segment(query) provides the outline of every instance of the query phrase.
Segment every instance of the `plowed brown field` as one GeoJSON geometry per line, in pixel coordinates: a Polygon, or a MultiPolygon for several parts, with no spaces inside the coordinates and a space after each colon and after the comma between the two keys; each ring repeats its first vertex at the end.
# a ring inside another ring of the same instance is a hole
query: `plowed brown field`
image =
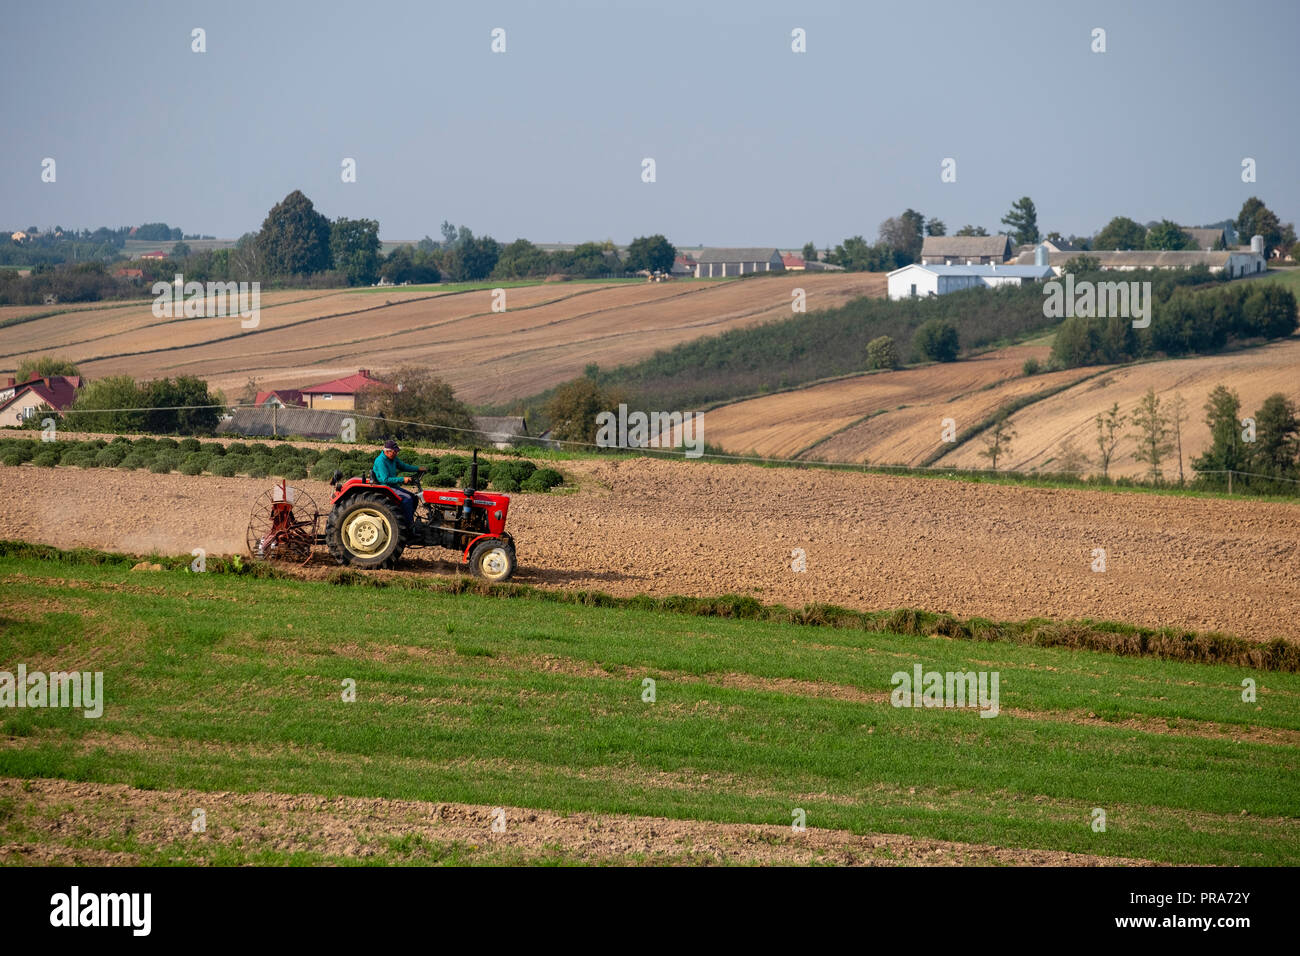
{"type": "Polygon", "coordinates": [[[860,835],[840,830],[812,828],[795,835],[789,826],[723,823],[655,817],[550,811],[356,797],[324,797],[308,794],[143,790],[117,784],[0,777],[0,799],[31,828],[23,842],[0,844],[0,865],[140,865],[150,852],[193,839],[190,830],[176,827],[176,806],[204,806],[215,822],[202,836],[206,844],[249,855],[286,851],[321,854],[331,862],[409,863],[392,842],[416,834],[456,847],[466,858],[501,865],[554,861],[558,844],[566,861],[605,865],[634,862],[746,865],[966,865],[1089,866],[1148,865],[1148,861],[1049,850],[1010,848],[883,834],[860,835]],[[124,832],[132,833],[142,853],[112,852],[92,847],[124,832]],[[498,808],[512,821],[507,831],[484,840],[498,808]],[[51,812],[51,807],[75,806],[77,811],[51,812]]]}
{"type": "MultiPolygon", "coordinates": [[[[1101,491],[978,485],[946,480],[639,459],[567,462],[562,466],[581,486],[575,493],[518,494],[509,519],[520,546],[519,581],[549,587],[602,590],[616,594],[748,594],[773,603],[829,602],[861,609],[912,607],[1015,621],[1031,617],[1111,619],[1152,626],[1171,625],[1262,638],[1300,638],[1300,505],[1101,491]],[[791,571],[792,550],[806,551],[807,571],[791,571]],[[1107,571],[1091,571],[1095,548],[1106,549],[1107,571]]],[[[199,547],[213,554],[242,552],[249,508],[269,480],[158,475],[114,470],[0,466],[0,538],[136,552],[188,553],[199,547]]],[[[397,573],[452,572],[444,551],[413,551],[397,573]]],[[[319,482],[300,482],[322,503],[330,490],[319,482]]]]}
{"type": "Polygon", "coordinates": [[[817,275],[794,274],[734,281],[680,281],[672,283],[559,283],[506,289],[506,313],[493,313],[491,291],[431,294],[398,291],[313,293],[298,291],[266,294],[258,328],[242,331],[237,318],[156,319],[148,303],[100,316],[88,309],[35,320],[6,329],[0,349],[0,366],[14,367],[25,357],[57,353],[76,361],[88,377],[125,373],[140,378],[182,374],[198,375],[233,397],[252,376],[265,387],[295,388],[350,374],[363,367],[381,370],[406,362],[431,366],[470,402],[504,401],[540,391],[578,375],[591,361],[607,366],[634,361],[684,341],[790,315],[791,289],[804,287],[809,309],[836,307],[855,297],[883,295],[884,275],[858,273],[817,275]]]}

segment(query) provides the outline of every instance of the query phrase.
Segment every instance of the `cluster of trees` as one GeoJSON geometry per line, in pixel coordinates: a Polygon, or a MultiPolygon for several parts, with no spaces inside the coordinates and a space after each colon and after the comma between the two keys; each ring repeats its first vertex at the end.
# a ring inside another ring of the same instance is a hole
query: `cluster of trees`
{"type": "Polygon", "coordinates": [[[600,413],[618,408],[619,404],[629,401],[626,391],[618,386],[603,385],[597,381],[599,370],[595,363],[587,366],[584,375],[561,385],[552,393],[543,410],[544,420],[550,423],[551,437],[557,441],[595,444],[598,432],[597,417],[600,413]]]}
{"type": "MultiPolygon", "coordinates": [[[[1255,489],[1276,490],[1295,495],[1298,487],[1290,482],[1300,479],[1300,422],[1295,404],[1280,392],[1269,395],[1251,419],[1241,419],[1241,400],[1235,391],[1219,384],[1210,394],[1205,407],[1206,421],[1211,433],[1211,446],[1191,464],[1194,469],[1202,473],[1235,471],[1247,473],[1235,480],[1255,489]]],[[[1229,480],[1224,474],[1205,474],[1202,480],[1224,485],[1229,480]]]]}
{"type": "MultiPolygon", "coordinates": [[[[1090,240],[1077,240],[1083,248],[1093,251],[1190,250],[1198,248],[1189,233],[1176,223],[1166,219],[1144,225],[1126,216],[1116,216],[1090,240]]],[[[1212,225],[1210,229],[1232,226],[1240,243],[1245,244],[1255,235],[1263,236],[1266,257],[1279,249],[1300,259],[1294,252],[1298,240],[1293,223],[1285,223],[1257,197],[1251,197],[1244,202],[1236,218],[1212,225]]],[[[1226,248],[1220,239],[1214,249],[1226,248]]]]}
{"type": "MultiPolygon", "coordinates": [[[[294,190],[270,210],[258,232],[241,235],[234,248],[193,252],[181,231],[164,223],[148,223],[136,228],[135,237],[173,242],[168,259],[139,261],[146,283],[171,278],[177,271],[196,281],[257,281],[318,287],[370,285],[382,278],[395,284],[538,278],[559,274],[583,278],[623,276],[641,271],[669,271],[678,252],[662,234],[636,238],[622,258],[612,240],[584,243],[571,250],[545,251],[524,238],[503,246],[490,236],[475,236],[468,227],[443,221],[440,241],[429,237],[382,254],[378,221],[343,217],[330,221],[302,191],[294,190]]],[[[104,263],[118,259],[130,229],[87,231],[84,246],[52,252],[52,234],[37,235],[34,226],[32,243],[0,242],[0,264],[31,264],[37,269],[29,279],[0,272],[0,304],[33,304],[52,292],[62,301],[86,301],[139,295],[139,287],[114,277],[104,263]],[[87,261],[57,271],[51,267],[70,258],[87,261]]]]}
{"type": "Polygon", "coordinates": [[[23,266],[55,265],[63,263],[110,262],[123,258],[122,250],[127,239],[136,239],[165,242],[187,239],[211,239],[211,236],[183,235],[182,230],[163,223],[144,223],[133,230],[129,227],[67,230],[58,225],[41,232],[36,226],[29,226],[24,232],[24,238],[15,241],[7,230],[0,239],[0,265],[23,266]]]}
{"type": "MultiPolygon", "coordinates": [[[[1239,395],[1222,384],[1212,390],[1204,407],[1205,422],[1211,433],[1211,445],[1190,463],[1200,486],[1219,487],[1230,484],[1228,473],[1233,472],[1233,487],[1297,494],[1300,486],[1291,483],[1300,478],[1300,421],[1295,404],[1280,392],[1268,396],[1252,418],[1242,418],[1239,395]]],[[[1171,457],[1177,460],[1177,483],[1185,483],[1183,464],[1183,432],[1190,415],[1187,401],[1180,392],[1165,400],[1149,388],[1129,415],[1121,412],[1118,402],[1095,417],[1096,464],[1105,480],[1120,442],[1127,437],[1134,441],[1134,458],[1147,466],[1146,478],[1156,482],[1165,481],[1164,467],[1171,457]]],[[[1065,443],[1058,458],[1058,471],[1078,476],[1091,462],[1087,454],[1069,442],[1065,443]]]]}
{"type": "Polygon", "coordinates": [[[209,434],[216,428],[225,399],[220,393],[212,394],[204,380],[190,376],[139,382],[129,376],[111,376],[86,383],[66,415],[68,425],[79,430],[116,432],[141,431],[160,433],[209,434]]]}
{"type": "Polygon", "coordinates": [[[140,290],[112,275],[109,268],[99,260],[56,268],[45,264],[36,266],[30,276],[20,277],[14,269],[0,269],[0,305],[40,305],[48,295],[55,295],[60,302],[88,302],[140,296],[140,290]]]}
{"type": "Polygon", "coordinates": [[[384,380],[397,388],[367,386],[357,396],[357,411],[372,418],[362,418],[358,424],[358,434],[364,441],[377,441],[389,438],[414,439],[427,442],[464,444],[475,425],[470,409],[457,398],[452,387],[423,366],[403,365],[384,375],[384,380]]]}
{"type": "Polygon", "coordinates": [[[371,284],[381,277],[391,282],[455,282],[538,277],[561,274],[588,278],[625,275],[642,269],[669,271],[677,251],[662,235],[636,238],[622,259],[612,241],[583,243],[574,249],[548,253],[524,238],[503,246],[491,236],[475,236],[468,227],[443,221],[441,242],[426,236],[418,244],[401,246],[382,257],[376,221],[340,218],[332,223],[316,211],[305,195],[296,191],[271,210],[255,240],[265,274],[275,277],[307,275],[333,269],[348,285],[371,284]]]}
{"type": "MultiPolygon", "coordinates": [[[[1148,250],[1189,250],[1197,248],[1189,233],[1176,223],[1167,219],[1143,225],[1128,217],[1116,216],[1094,237],[1065,236],[1055,231],[1042,235],[1038,227],[1036,206],[1030,197],[1026,196],[1015,201],[1000,222],[1016,245],[1033,244],[1044,238],[1058,242],[1067,241],[1085,251],[1148,250]]],[[[845,240],[823,256],[825,260],[853,271],[888,271],[918,260],[924,236],[947,235],[944,221],[927,217],[911,208],[881,223],[876,243],[869,243],[860,235],[845,240]]],[[[1275,249],[1294,250],[1293,257],[1300,261],[1300,249],[1293,223],[1284,223],[1255,196],[1244,203],[1235,220],[1226,220],[1222,225],[1231,224],[1243,242],[1258,233],[1264,237],[1267,256],[1275,249]]],[[[959,236],[985,236],[989,234],[983,226],[965,225],[953,234],[959,236]]],[[[804,246],[804,258],[817,259],[816,246],[810,242],[804,246]]]]}
{"type": "MultiPolygon", "coordinates": [[[[1176,276],[1167,274],[1152,276],[1151,319],[1149,327],[1134,330],[1131,317],[1071,317],[1064,320],[1057,331],[1052,352],[1054,364],[1060,367],[1119,363],[1159,353],[1171,356],[1215,352],[1235,341],[1282,338],[1293,333],[1299,323],[1295,294],[1279,285],[1270,283],[1236,284],[1198,291],[1194,286],[1197,280],[1205,280],[1206,274],[1176,276]]],[[[1108,274],[1094,274],[1091,278],[1101,283],[1108,274]]],[[[1131,277],[1140,273],[1125,273],[1126,282],[1131,277]]]]}
{"type": "MultiPolygon", "coordinates": [[[[879,225],[877,241],[872,245],[860,235],[847,238],[824,256],[825,261],[844,267],[847,271],[889,271],[919,260],[925,236],[943,236],[947,234],[947,224],[935,217],[928,218],[911,207],[898,216],[887,219],[879,225]]],[[[1037,242],[1039,237],[1035,204],[1028,196],[1015,201],[1002,221],[1017,244],[1037,242]]],[[[965,225],[954,234],[960,236],[987,236],[987,231],[981,226],[965,225]]],[[[810,242],[803,247],[804,259],[818,259],[815,244],[810,242]]]]}

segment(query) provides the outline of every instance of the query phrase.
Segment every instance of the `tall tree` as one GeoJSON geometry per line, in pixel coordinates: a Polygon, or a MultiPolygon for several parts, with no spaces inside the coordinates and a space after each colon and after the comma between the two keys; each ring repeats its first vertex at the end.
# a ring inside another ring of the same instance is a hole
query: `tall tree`
{"type": "Polygon", "coordinates": [[[1297,466],[1297,453],[1300,448],[1300,426],[1295,405],[1281,393],[1274,393],[1266,398],[1264,404],[1256,413],[1256,440],[1252,455],[1251,470],[1275,477],[1296,478],[1297,466]]]}
{"type": "Polygon", "coordinates": [[[629,246],[625,265],[630,270],[646,270],[652,272],[669,272],[676,257],[676,249],[663,235],[657,234],[652,236],[635,238],[629,246]]]}
{"type": "Polygon", "coordinates": [[[902,215],[889,218],[881,223],[879,229],[879,243],[902,255],[904,264],[915,260],[919,255],[923,241],[922,229],[923,223],[918,214],[908,215],[914,211],[909,210],[902,215]]]}
{"type": "Polygon", "coordinates": [[[349,285],[371,285],[378,279],[380,267],[380,244],[377,221],[366,219],[349,219],[341,217],[331,225],[330,248],[334,268],[345,276],[349,285]]]}
{"type": "Polygon", "coordinates": [[[1116,251],[1139,250],[1145,248],[1146,230],[1144,226],[1127,217],[1116,216],[1096,235],[1091,247],[1095,251],[1116,251]]]}
{"type": "Polygon", "coordinates": [[[550,267],[550,257],[541,249],[527,239],[519,238],[503,248],[492,273],[494,277],[507,279],[546,276],[550,267]]]}
{"type": "Polygon", "coordinates": [[[263,223],[257,241],[265,269],[271,275],[305,274],[323,271],[330,267],[330,223],[325,216],[316,211],[311,201],[301,191],[295,190],[272,208],[263,223]]]}
{"type": "Polygon", "coordinates": [[[592,374],[596,371],[590,368],[588,374],[559,386],[546,406],[545,415],[551,424],[553,437],[561,442],[594,443],[598,432],[597,416],[603,411],[617,411],[619,403],[627,399],[620,391],[608,390],[599,385],[592,374]]]}
{"type": "Polygon", "coordinates": [[[1240,400],[1236,392],[1222,385],[1218,385],[1212,390],[1204,407],[1206,414],[1205,420],[1211,431],[1211,446],[1191,464],[1193,469],[1199,472],[1243,471],[1249,463],[1249,452],[1242,438],[1239,416],[1240,410],[1240,400]]]}
{"type": "Polygon", "coordinates": [[[1273,250],[1279,246],[1282,240],[1282,227],[1277,215],[1266,206],[1259,198],[1251,196],[1244,204],[1234,224],[1240,242],[1248,243],[1254,235],[1262,235],[1264,242],[1266,256],[1271,256],[1273,250]]]}
{"type": "Polygon", "coordinates": [[[957,236],[988,236],[987,230],[982,226],[975,226],[967,224],[960,228],[955,234],[957,236]]]}
{"type": "Polygon", "coordinates": [[[909,207],[899,217],[905,228],[908,239],[907,252],[913,259],[919,257],[924,238],[925,217],[919,212],[909,207]]]}
{"type": "Polygon", "coordinates": [[[1030,244],[1038,242],[1040,237],[1037,225],[1036,207],[1031,198],[1026,196],[1014,202],[1007,215],[1001,219],[1001,223],[1009,227],[1016,244],[1030,244]]]}
{"type": "Polygon", "coordinates": [[[1150,228],[1145,237],[1145,247],[1149,250],[1190,250],[1195,248],[1195,244],[1190,235],[1177,224],[1165,218],[1150,228]]]}
{"type": "Polygon", "coordinates": [[[1133,453],[1135,459],[1148,465],[1148,476],[1154,480],[1162,478],[1161,464],[1174,448],[1169,440],[1170,426],[1168,417],[1161,409],[1161,400],[1150,386],[1133,413],[1132,422],[1136,429],[1137,450],[1133,453]]]}
{"type": "Polygon", "coordinates": [[[1125,416],[1120,414],[1118,401],[1108,411],[1097,415],[1095,419],[1097,434],[1096,440],[1099,451],[1098,462],[1102,469],[1103,478],[1108,477],[1108,469],[1121,436],[1120,430],[1125,422],[1125,416]]]}
{"type": "Polygon", "coordinates": [[[1009,455],[1011,443],[1016,436],[1015,428],[1010,424],[1008,416],[1004,414],[997,418],[985,440],[985,448],[978,454],[990,460],[992,470],[996,471],[999,458],[1009,455]]]}
{"type": "Polygon", "coordinates": [[[475,424],[467,406],[457,399],[451,386],[437,377],[428,367],[410,365],[399,367],[384,376],[385,382],[398,387],[386,388],[369,384],[357,395],[359,411],[381,420],[367,420],[363,430],[368,439],[391,438],[416,438],[426,441],[445,442],[462,441],[475,424]]]}
{"type": "Polygon", "coordinates": [[[496,266],[501,250],[500,244],[490,237],[484,236],[457,242],[456,246],[445,254],[443,261],[453,281],[476,281],[487,278],[496,266]]]}
{"type": "Polygon", "coordinates": [[[1184,459],[1182,445],[1182,426],[1188,419],[1187,400],[1181,393],[1176,392],[1171,402],[1169,419],[1174,438],[1175,450],[1178,458],[1179,478],[1179,485],[1183,485],[1185,480],[1183,463],[1184,459]]]}
{"type": "Polygon", "coordinates": [[[932,218],[927,221],[925,228],[927,236],[942,236],[946,235],[946,224],[941,220],[937,218],[932,218]]]}
{"type": "Polygon", "coordinates": [[[816,261],[819,257],[814,243],[810,241],[803,246],[802,253],[803,259],[807,262],[816,261]]]}

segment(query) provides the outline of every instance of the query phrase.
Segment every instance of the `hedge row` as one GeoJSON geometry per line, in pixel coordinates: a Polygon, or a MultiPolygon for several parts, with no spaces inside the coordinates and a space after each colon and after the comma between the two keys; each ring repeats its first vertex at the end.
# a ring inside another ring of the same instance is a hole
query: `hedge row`
{"type": "MultiPolygon", "coordinates": [[[[226,477],[241,475],[255,478],[274,477],[328,481],[337,469],[347,477],[364,475],[374,464],[373,454],[360,450],[320,449],[282,444],[201,442],[196,439],[149,438],[129,439],[121,435],[109,441],[101,440],[41,442],[27,438],[0,438],[0,463],[14,467],[28,462],[43,467],[65,466],[121,468],[162,474],[177,471],[186,475],[207,474],[226,477]]],[[[538,467],[525,459],[485,460],[479,462],[478,480],[480,488],[504,492],[545,492],[563,483],[563,475],[554,469],[538,467]]],[[[403,452],[400,456],[405,463],[429,468],[424,482],[427,487],[461,487],[467,481],[471,458],[463,455],[438,456],[403,452]]]]}

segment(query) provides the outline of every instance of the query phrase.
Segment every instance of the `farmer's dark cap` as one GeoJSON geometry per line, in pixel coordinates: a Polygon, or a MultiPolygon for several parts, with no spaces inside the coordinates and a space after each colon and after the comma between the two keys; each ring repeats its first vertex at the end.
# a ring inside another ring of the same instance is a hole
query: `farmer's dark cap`
{"type": "Polygon", "coordinates": [[[384,443],[383,449],[387,450],[390,449],[396,451],[400,449],[396,441],[390,439],[384,443]]]}

